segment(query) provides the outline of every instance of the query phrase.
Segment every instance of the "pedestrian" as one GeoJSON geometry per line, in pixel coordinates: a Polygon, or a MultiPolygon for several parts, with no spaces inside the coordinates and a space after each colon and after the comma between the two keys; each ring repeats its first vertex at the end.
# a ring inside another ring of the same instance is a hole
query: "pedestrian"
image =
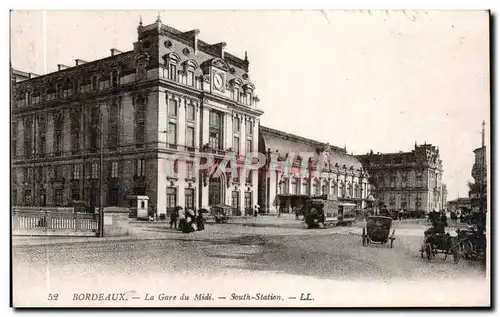
{"type": "Polygon", "coordinates": [[[400,209],[399,214],[399,221],[402,221],[403,216],[404,212],[403,209],[400,209]]]}
{"type": "Polygon", "coordinates": [[[299,214],[297,206],[294,206],[293,208],[293,212],[295,215],[295,219],[298,220],[299,220],[299,214]]]}
{"type": "Polygon", "coordinates": [[[205,220],[203,214],[203,209],[199,211],[197,216],[196,217],[196,221],[197,229],[198,231],[202,231],[204,230],[204,226],[205,220]]]}
{"type": "Polygon", "coordinates": [[[254,217],[257,217],[258,215],[259,210],[259,206],[257,205],[255,205],[254,208],[254,217]]]}
{"type": "Polygon", "coordinates": [[[173,226],[174,229],[177,229],[177,220],[179,215],[178,214],[177,207],[173,210],[171,211],[170,216],[170,226],[171,230],[173,226]]]}

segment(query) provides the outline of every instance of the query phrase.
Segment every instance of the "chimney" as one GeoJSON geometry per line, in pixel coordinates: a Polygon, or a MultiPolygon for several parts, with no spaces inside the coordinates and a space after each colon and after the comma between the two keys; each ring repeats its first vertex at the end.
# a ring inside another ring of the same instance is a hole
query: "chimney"
{"type": "Polygon", "coordinates": [[[80,59],[76,59],[75,62],[76,62],[76,66],[78,66],[86,63],[86,61],[80,59]]]}
{"type": "Polygon", "coordinates": [[[110,48],[111,56],[114,56],[119,54],[122,53],[122,52],[114,48],[112,48],[111,50],[110,48]]]}
{"type": "Polygon", "coordinates": [[[194,54],[196,55],[198,51],[198,36],[200,32],[200,31],[201,30],[198,29],[194,30],[194,41],[193,39],[194,47],[194,54]]]}
{"type": "Polygon", "coordinates": [[[60,71],[64,69],[71,68],[68,66],[63,64],[59,64],[57,65],[58,67],[58,71],[60,71]]]}

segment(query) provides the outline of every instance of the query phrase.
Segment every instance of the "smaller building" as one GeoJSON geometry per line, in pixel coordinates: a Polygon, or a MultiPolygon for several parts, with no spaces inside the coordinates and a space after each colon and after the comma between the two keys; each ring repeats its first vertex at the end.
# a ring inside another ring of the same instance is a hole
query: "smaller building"
{"type": "Polygon", "coordinates": [[[261,169],[259,175],[259,204],[263,213],[289,212],[296,208],[300,208],[309,197],[313,197],[329,195],[341,202],[354,202],[360,210],[365,207],[369,193],[369,177],[358,159],[354,156],[347,154],[346,149],[308,139],[266,127],[259,126],[259,151],[266,156],[267,163],[265,168],[261,169]]]}
{"type": "Polygon", "coordinates": [[[363,168],[369,173],[374,195],[378,202],[381,208],[384,204],[389,211],[396,211],[402,209],[416,215],[420,215],[437,210],[443,210],[446,196],[445,188],[442,182],[443,166],[438,147],[430,144],[416,145],[415,143],[414,150],[405,152],[401,151],[397,153],[375,153],[372,151],[364,155],[358,155],[357,157],[363,165],[363,168]]]}
{"type": "Polygon", "coordinates": [[[458,198],[447,203],[447,208],[449,212],[455,212],[463,210],[461,209],[466,209],[470,210],[471,208],[471,198],[463,197],[465,198],[458,198]]]}

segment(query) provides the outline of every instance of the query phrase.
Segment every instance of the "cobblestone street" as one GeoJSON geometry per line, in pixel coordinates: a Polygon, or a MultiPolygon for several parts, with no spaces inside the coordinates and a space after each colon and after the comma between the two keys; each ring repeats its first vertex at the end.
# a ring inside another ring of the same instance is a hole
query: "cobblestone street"
{"type": "Polygon", "coordinates": [[[422,237],[415,234],[420,229],[418,224],[412,231],[406,228],[407,234],[398,235],[393,250],[385,245],[362,246],[359,226],[311,230],[296,228],[254,227],[234,224],[208,225],[205,231],[188,234],[183,234],[167,228],[165,223],[145,223],[136,225],[136,236],[123,240],[89,240],[81,242],[62,242],[43,245],[18,245],[13,248],[14,268],[14,290],[20,293],[27,284],[32,289],[38,289],[40,296],[49,292],[42,289],[59,290],[69,290],[74,293],[111,286],[135,290],[142,287],[146,290],[174,285],[188,287],[185,277],[194,278],[201,285],[208,279],[220,278],[222,285],[225,278],[232,281],[239,277],[254,280],[279,278],[288,284],[293,280],[296,289],[300,280],[331,281],[338,283],[373,281],[395,284],[403,282],[407,284],[427,280],[449,283],[472,281],[476,283],[484,283],[485,271],[480,265],[463,260],[455,265],[449,257],[445,262],[442,254],[430,263],[425,259],[420,258],[419,247],[422,237]],[[75,285],[70,282],[77,275],[79,284],[75,285]],[[173,281],[184,276],[179,284],[173,281]]]}

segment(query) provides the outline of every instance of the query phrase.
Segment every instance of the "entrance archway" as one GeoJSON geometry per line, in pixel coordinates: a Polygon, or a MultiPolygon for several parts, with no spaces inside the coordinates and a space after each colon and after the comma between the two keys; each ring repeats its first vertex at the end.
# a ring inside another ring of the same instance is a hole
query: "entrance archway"
{"type": "Polygon", "coordinates": [[[221,204],[225,204],[225,192],[224,188],[225,184],[225,178],[223,173],[217,171],[210,177],[209,182],[209,206],[213,206],[221,204]]]}

